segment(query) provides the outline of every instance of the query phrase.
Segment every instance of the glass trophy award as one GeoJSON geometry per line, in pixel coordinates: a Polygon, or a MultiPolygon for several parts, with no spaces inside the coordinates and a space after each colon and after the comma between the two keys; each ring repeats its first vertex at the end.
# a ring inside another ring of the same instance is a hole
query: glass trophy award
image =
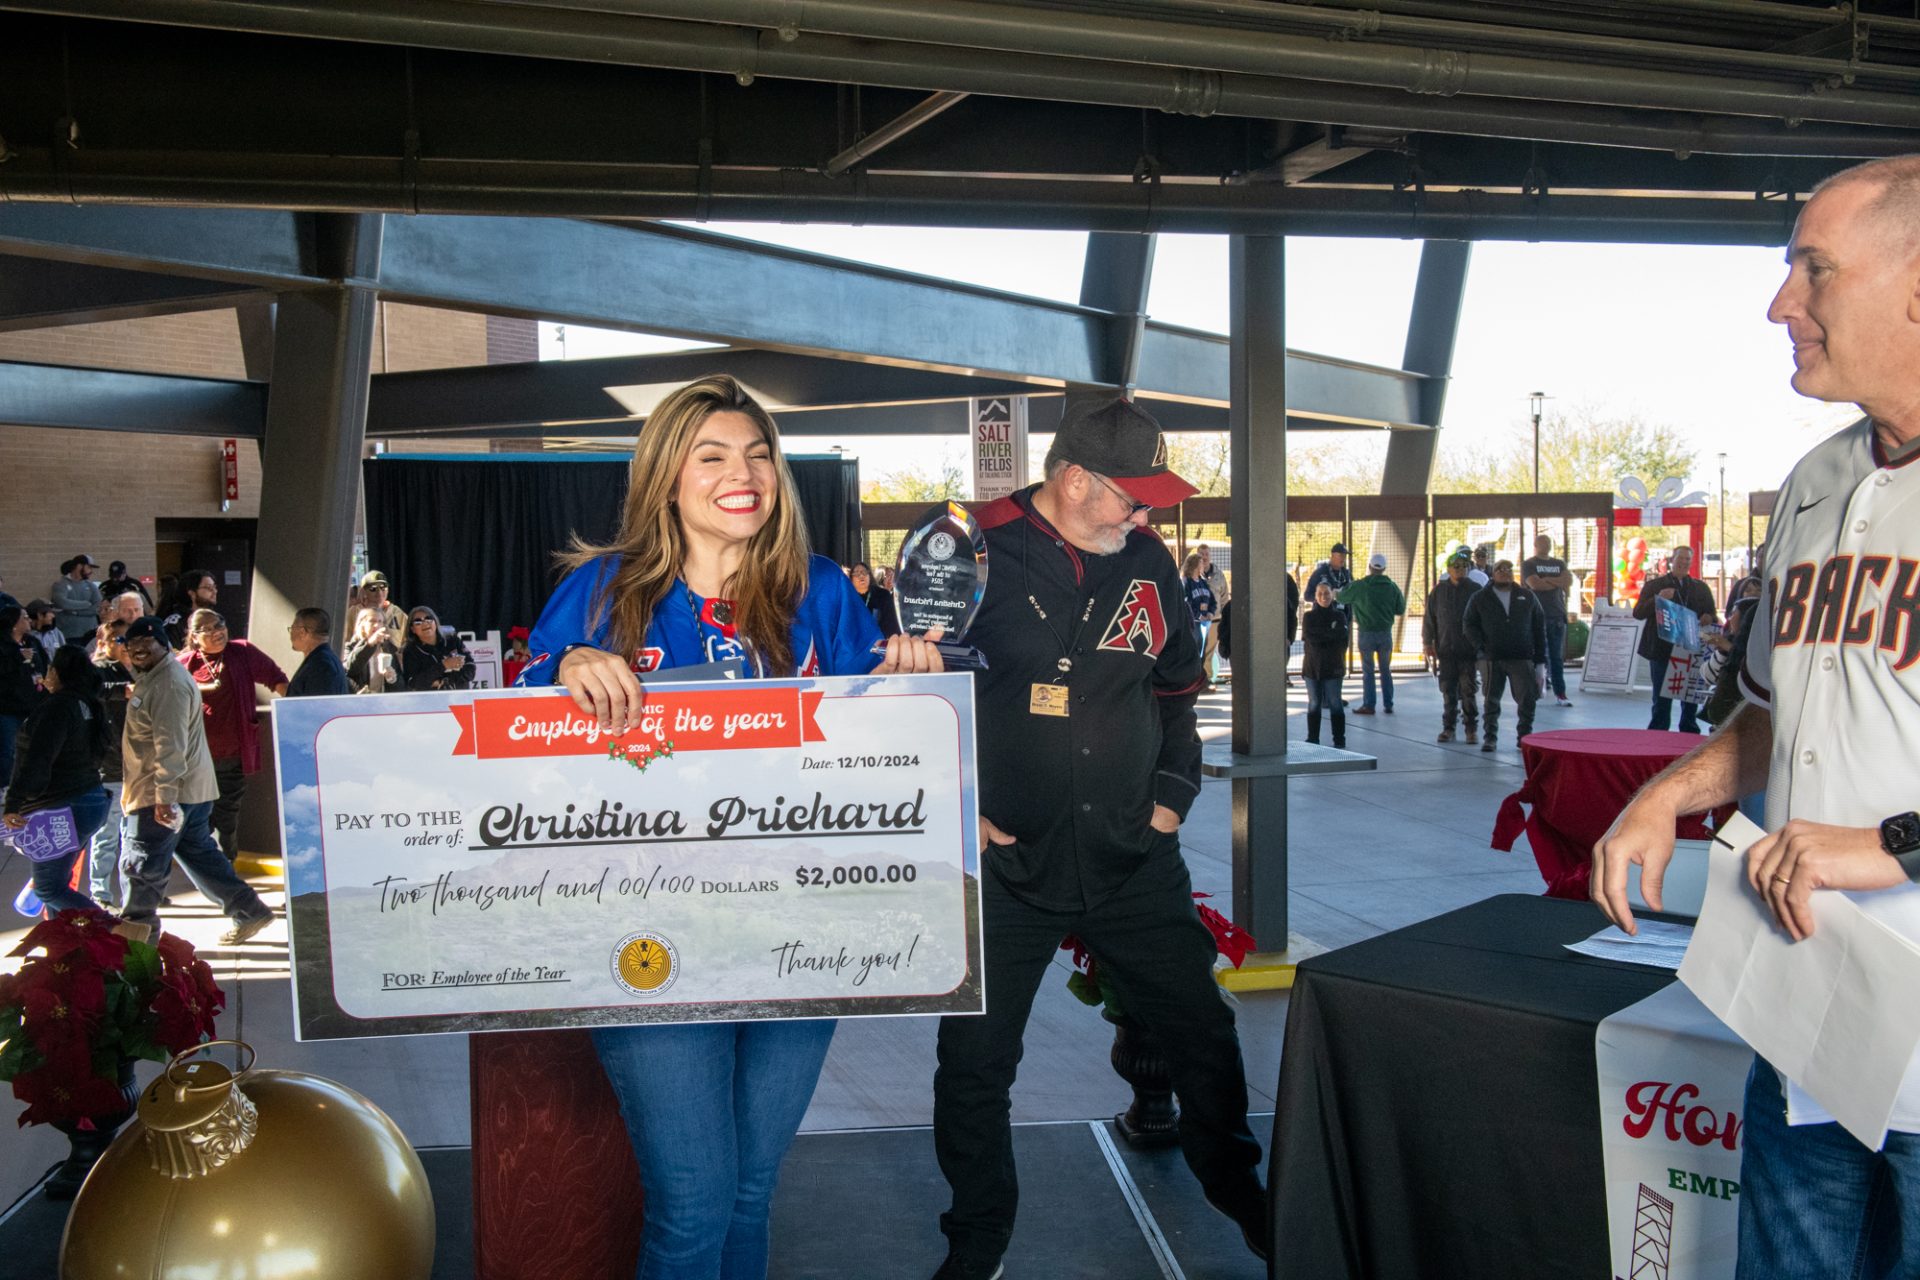
{"type": "Polygon", "coordinates": [[[987,550],[983,531],[965,506],[949,500],[927,511],[909,532],[900,549],[893,588],[894,606],[902,633],[923,637],[937,627],[944,633],[937,644],[948,670],[986,669],[986,657],[963,641],[980,608],[987,581],[987,550]]]}

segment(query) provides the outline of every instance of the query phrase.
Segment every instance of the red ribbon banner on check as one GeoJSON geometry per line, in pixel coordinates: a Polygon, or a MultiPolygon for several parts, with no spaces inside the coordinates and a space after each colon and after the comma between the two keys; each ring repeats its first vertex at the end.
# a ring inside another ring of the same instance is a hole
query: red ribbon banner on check
{"type": "Polygon", "coordinates": [[[826,740],[815,719],[823,693],[789,688],[741,688],[705,691],[647,690],[641,724],[624,735],[609,735],[564,694],[543,698],[486,699],[448,708],[462,729],[452,754],[491,759],[608,755],[613,748],[666,747],[672,752],[789,748],[826,740]]]}

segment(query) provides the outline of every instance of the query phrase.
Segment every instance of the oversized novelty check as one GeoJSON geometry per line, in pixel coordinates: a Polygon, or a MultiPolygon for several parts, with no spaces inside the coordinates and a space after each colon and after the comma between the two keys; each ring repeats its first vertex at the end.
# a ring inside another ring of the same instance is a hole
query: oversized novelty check
{"type": "Polygon", "coordinates": [[[275,717],[298,1038],[311,1039],[599,1024],[981,1012],[984,1007],[980,954],[974,716],[969,675],[650,684],[640,725],[611,738],[562,691],[501,690],[279,700],[275,717]]]}

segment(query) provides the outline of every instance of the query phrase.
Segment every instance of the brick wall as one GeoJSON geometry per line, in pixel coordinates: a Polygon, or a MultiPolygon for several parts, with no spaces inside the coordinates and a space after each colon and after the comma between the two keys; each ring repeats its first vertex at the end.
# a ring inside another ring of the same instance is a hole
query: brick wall
{"type": "MultiPolygon", "coordinates": [[[[156,573],[156,519],[257,518],[261,468],[257,443],[240,443],[240,500],[224,514],[219,510],[219,439],[31,428],[0,424],[0,476],[4,476],[6,519],[0,519],[0,576],[9,592],[24,600],[46,592],[62,561],[83,550],[105,565],[123,559],[137,578],[156,573]]],[[[0,333],[0,360],[231,378],[246,376],[234,311],[217,311],[0,333]]],[[[508,357],[533,341],[533,322],[509,320],[493,333],[487,316],[393,303],[377,307],[372,366],[376,372],[456,367],[488,362],[490,348],[508,357]]],[[[486,440],[408,441],[395,452],[487,452],[486,440]]]]}

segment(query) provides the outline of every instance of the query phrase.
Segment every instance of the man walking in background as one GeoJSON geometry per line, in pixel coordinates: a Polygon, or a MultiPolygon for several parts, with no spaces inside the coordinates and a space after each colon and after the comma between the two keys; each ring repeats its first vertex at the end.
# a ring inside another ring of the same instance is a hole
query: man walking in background
{"type": "Polygon", "coordinates": [[[1375,666],[1379,667],[1380,705],[1385,714],[1394,714],[1394,695],[1391,668],[1393,653],[1393,630],[1396,619],[1407,611],[1403,591],[1386,574],[1387,558],[1376,551],[1369,558],[1367,576],[1354,582],[1337,594],[1338,601],[1349,608],[1362,664],[1363,682],[1362,705],[1354,711],[1358,715],[1375,715],[1375,666]]]}
{"type": "Polygon", "coordinates": [[[1535,554],[1522,562],[1521,572],[1523,584],[1535,593],[1544,614],[1546,647],[1545,658],[1549,685],[1560,707],[1572,706],[1567,696],[1564,667],[1565,643],[1568,624],[1568,593],[1576,583],[1564,559],[1552,555],[1552,540],[1547,534],[1538,534],[1535,539],[1535,554]]]}
{"type": "Polygon", "coordinates": [[[172,656],[163,626],[151,616],[134,622],[126,631],[126,659],[136,675],[123,735],[123,806],[130,819],[122,865],[127,878],[125,919],[159,930],[159,909],[176,856],[196,888],[235,922],[219,942],[234,947],[269,925],[274,913],[240,877],[212,838],[209,817],[219,791],[206,741],[200,692],[192,676],[172,656]]]}
{"type": "Polygon", "coordinates": [[[1513,580],[1511,560],[1496,561],[1489,585],[1477,591],[1467,605],[1464,629],[1478,650],[1484,692],[1482,753],[1495,751],[1503,685],[1511,685],[1517,706],[1516,744],[1532,731],[1538,688],[1533,671],[1544,646],[1544,617],[1533,594],[1513,580]]]}
{"type": "Polygon", "coordinates": [[[1452,742],[1457,721],[1464,716],[1464,741],[1471,744],[1478,741],[1477,671],[1477,646],[1465,629],[1465,614],[1471,597],[1481,589],[1466,577],[1471,562],[1467,552],[1462,549],[1447,560],[1447,576],[1435,585],[1426,600],[1422,625],[1423,652],[1434,663],[1443,703],[1443,725],[1436,741],[1452,742]]]}

